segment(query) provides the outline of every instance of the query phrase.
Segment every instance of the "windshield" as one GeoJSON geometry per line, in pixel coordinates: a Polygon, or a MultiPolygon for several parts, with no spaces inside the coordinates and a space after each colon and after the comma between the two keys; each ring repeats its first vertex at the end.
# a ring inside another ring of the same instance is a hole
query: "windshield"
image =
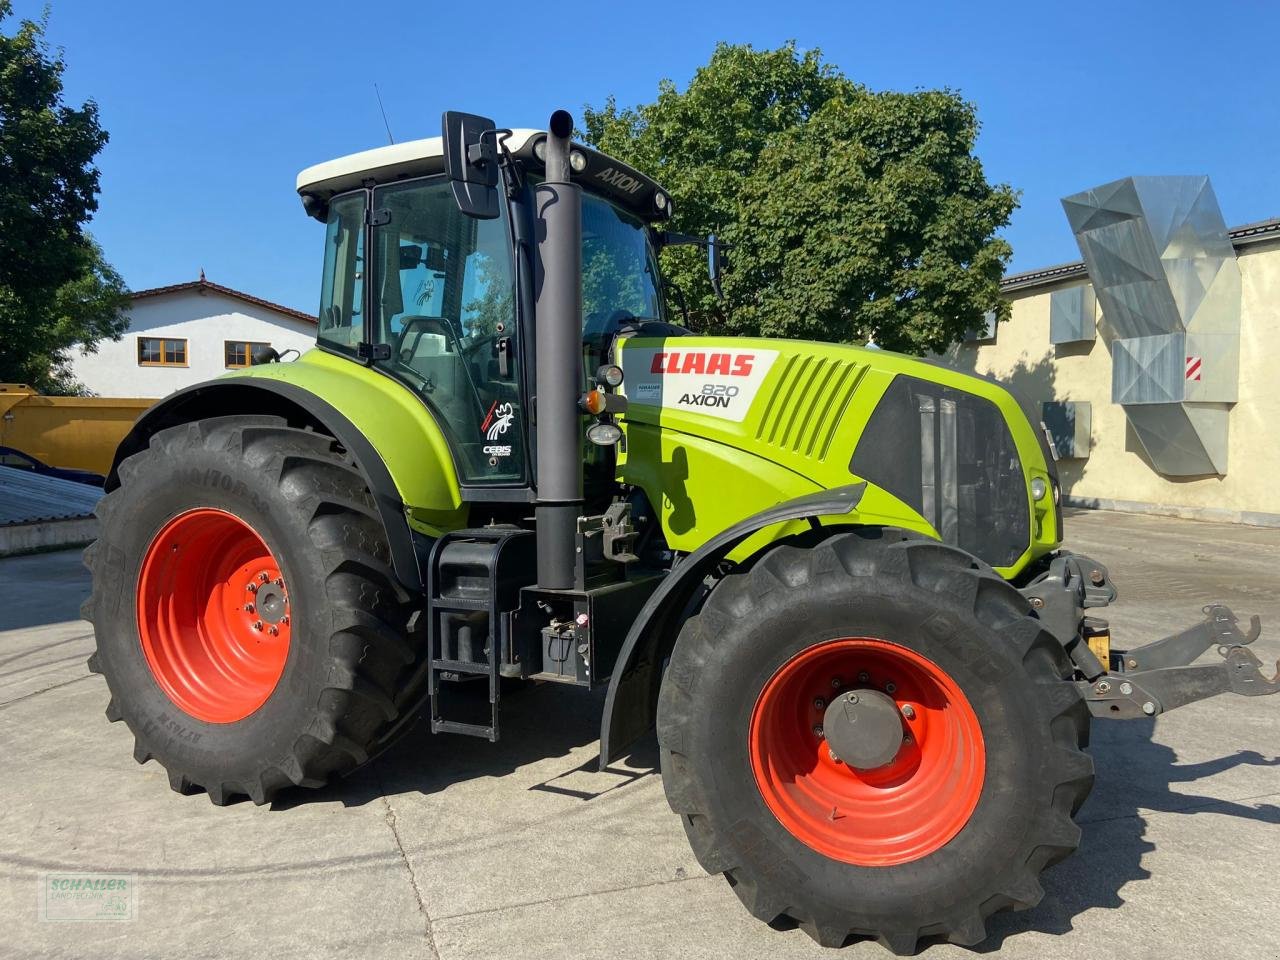
{"type": "Polygon", "coordinates": [[[602,198],[584,193],[583,200],[583,277],[582,281],[584,341],[597,349],[616,331],[622,322],[632,319],[662,320],[654,255],[644,223],[602,198]]]}

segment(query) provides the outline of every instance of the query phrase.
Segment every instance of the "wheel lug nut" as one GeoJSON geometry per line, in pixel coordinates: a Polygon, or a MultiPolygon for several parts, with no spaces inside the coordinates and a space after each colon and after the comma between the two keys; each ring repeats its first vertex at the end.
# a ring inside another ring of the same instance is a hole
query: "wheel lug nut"
{"type": "Polygon", "coordinates": [[[253,627],[254,631],[261,631],[263,628],[263,622],[260,620],[254,622],[253,627]]]}
{"type": "Polygon", "coordinates": [[[848,693],[846,697],[847,702],[851,704],[857,704],[859,701],[858,695],[855,693],[848,693]]]}
{"type": "Polygon", "coordinates": [[[249,613],[255,613],[255,608],[254,604],[250,603],[246,603],[244,606],[244,610],[249,613]]]}
{"type": "Polygon", "coordinates": [[[902,706],[902,713],[905,718],[909,720],[914,719],[916,715],[915,709],[909,704],[902,706]]]}
{"type": "Polygon", "coordinates": [[[833,677],[831,681],[831,685],[833,689],[839,689],[842,685],[841,679],[837,677],[833,677]]]}
{"type": "Polygon", "coordinates": [[[276,586],[283,588],[283,579],[278,577],[273,581],[276,586]]]}
{"type": "Polygon", "coordinates": [[[281,619],[281,624],[288,625],[290,621],[289,615],[284,615],[281,619]]]}
{"type": "Polygon", "coordinates": [[[246,590],[251,593],[256,593],[257,589],[256,584],[252,583],[247,583],[246,586],[246,590]]]}
{"type": "Polygon", "coordinates": [[[279,632],[278,628],[274,624],[268,628],[268,633],[272,636],[276,636],[279,632]]]}
{"type": "Polygon", "coordinates": [[[886,693],[891,694],[896,693],[896,684],[888,681],[885,686],[886,693]]]}
{"type": "Polygon", "coordinates": [[[817,725],[813,727],[813,731],[814,735],[821,739],[824,737],[824,733],[822,725],[817,725]]]}
{"type": "Polygon", "coordinates": [[[826,701],[823,698],[819,697],[814,699],[813,704],[814,708],[819,710],[824,709],[826,705],[826,701]]]}
{"type": "Polygon", "coordinates": [[[864,671],[858,674],[858,678],[859,682],[865,683],[869,681],[870,677],[868,672],[864,671]]]}
{"type": "Polygon", "coordinates": [[[903,738],[903,744],[910,744],[913,742],[912,738],[910,734],[905,734],[903,738]]]}
{"type": "Polygon", "coordinates": [[[829,758],[836,763],[842,763],[838,756],[833,751],[829,749],[828,752],[829,758]]]}
{"type": "Polygon", "coordinates": [[[268,574],[266,572],[262,572],[258,575],[258,579],[263,583],[268,582],[269,578],[268,574]]]}

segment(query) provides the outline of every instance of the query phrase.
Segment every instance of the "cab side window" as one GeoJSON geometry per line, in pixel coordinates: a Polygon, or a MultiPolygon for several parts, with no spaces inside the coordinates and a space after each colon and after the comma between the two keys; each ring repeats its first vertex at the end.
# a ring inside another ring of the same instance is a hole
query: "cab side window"
{"type": "Polygon", "coordinates": [[[362,192],[333,200],[330,205],[326,236],[318,336],[323,345],[353,354],[363,337],[363,309],[365,272],[364,227],[366,195],[362,192]]]}

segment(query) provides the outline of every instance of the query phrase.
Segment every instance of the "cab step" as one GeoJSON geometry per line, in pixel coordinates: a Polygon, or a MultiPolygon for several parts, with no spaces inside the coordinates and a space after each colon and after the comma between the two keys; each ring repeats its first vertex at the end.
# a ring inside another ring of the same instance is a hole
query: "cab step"
{"type": "Polygon", "coordinates": [[[533,532],[522,528],[498,526],[450,531],[436,542],[429,558],[428,601],[430,645],[429,682],[431,733],[453,733],[497,741],[500,732],[499,717],[504,640],[509,634],[510,613],[519,603],[519,590],[532,566],[533,532]],[[489,723],[485,724],[446,715],[445,685],[473,677],[485,677],[488,682],[489,723]]]}

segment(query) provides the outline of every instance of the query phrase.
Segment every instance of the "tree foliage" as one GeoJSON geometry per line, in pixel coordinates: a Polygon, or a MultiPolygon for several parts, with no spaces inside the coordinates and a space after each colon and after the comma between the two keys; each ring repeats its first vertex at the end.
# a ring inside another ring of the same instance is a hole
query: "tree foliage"
{"type": "Polygon", "coordinates": [[[78,391],[69,371],[69,350],[78,343],[90,350],[104,337],[119,338],[126,328],[127,291],[119,275],[105,262],[101,250],[84,231],[84,225],[96,210],[100,176],[93,160],[108,140],[99,124],[97,106],[91,101],[76,109],[63,103],[64,60],[47,48],[42,22],[21,21],[12,35],[1,31],[12,12],[11,0],[0,0],[0,381],[25,382],[48,392],[78,391]]]}
{"type": "Polygon", "coordinates": [[[912,352],[942,349],[979,324],[985,311],[1005,311],[997,285],[1012,251],[996,234],[1016,207],[1016,193],[1006,185],[990,185],[974,152],[979,127],[974,107],[952,91],[873,92],[843,76],[814,49],[801,53],[792,42],[772,51],[721,43],[683,91],[664,79],[654,102],[621,109],[613,98],[584,112],[584,136],[597,148],[652,175],[672,193],[676,215],[669,229],[696,234],[716,233],[730,245],[723,302],[717,301],[706,278],[705,258],[697,248],[675,247],[663,252],[666,277],[683,291],[694,329],[849,342],[872,340],[884,347],[912,352]]]}

